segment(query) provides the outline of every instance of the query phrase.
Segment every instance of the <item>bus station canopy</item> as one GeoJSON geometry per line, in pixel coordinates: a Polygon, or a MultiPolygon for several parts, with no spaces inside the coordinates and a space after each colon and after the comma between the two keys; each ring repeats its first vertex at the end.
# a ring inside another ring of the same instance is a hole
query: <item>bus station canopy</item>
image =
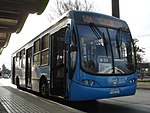
{"type": "Polygon", "coordinates": [[[32,13],[32,14],[37,13],[38,15],[42,14],[42,13],[45,9],[49,1],[50,0],[0,0],[0,55],[2,51],[6,46],[7,46],[12,32],[13,34],[14,32],[19,33],[21,30],[29,14],[32,13]]]}

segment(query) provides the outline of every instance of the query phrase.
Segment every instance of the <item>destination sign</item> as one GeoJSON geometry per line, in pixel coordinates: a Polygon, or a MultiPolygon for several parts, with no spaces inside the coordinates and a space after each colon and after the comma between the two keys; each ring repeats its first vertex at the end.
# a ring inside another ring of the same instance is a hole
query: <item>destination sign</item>
{"type": "Polygon", "coordinates": [[[84,23],[89,23],[87,24],[93,23],[97,25],[105,26],[112,27],[122,27],[123,25],[122,21],[117,21],[113,19],[109,18],[103,18],[102,16],[100,17],[93,16],[87,15],[83,15],[82,18],[84,23]]]}
{"type": "Polygon", "coordinates": [[[119,28],[124,28],[128,29],[128,26],[125,21],[121,20],[121,19],[106,15],[98,13],[86,12],[82,11],[84,12],[73,12],[74,22],[77,24],[88,24],[92,23],[96,25],[107,27],[110,27],[118,29],[119,28]]]}

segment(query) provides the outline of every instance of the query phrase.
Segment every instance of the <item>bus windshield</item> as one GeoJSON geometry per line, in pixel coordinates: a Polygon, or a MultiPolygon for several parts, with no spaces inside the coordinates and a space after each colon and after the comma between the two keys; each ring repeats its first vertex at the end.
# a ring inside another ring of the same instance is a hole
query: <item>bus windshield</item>
{"type": "Polygon", "coordinates": [[[80,43],[80,52],[81,68],[85,71],[89,73],[96,74],[126,74],[133,73],[135,70],[135,60],[133,46],[131,36],[129,33],[129,32],[118,29],[107,28],[103,27],[97,27],[95,24],[94,26],[88,25],[77,25],[78,32],[80,43]]]}

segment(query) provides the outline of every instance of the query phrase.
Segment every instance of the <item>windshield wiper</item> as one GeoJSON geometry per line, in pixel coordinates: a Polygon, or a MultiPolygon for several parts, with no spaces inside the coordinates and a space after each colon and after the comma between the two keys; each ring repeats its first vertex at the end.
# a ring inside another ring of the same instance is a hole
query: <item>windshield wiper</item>
{"type": "Polygon", "coordinates": [[[120,48],[122,44],[122,38],[121,33],[121,29],[120,27],[117,31],[116,40],[116,45],[118,46],[116,46],[118,53],[119,59],[121,59],[120,48]]]}
{"type": "Polygon", "coordinates": [[[103,43],[105,48],[106,54],[108,57],[108,53],[107,46],[108,42],[105,37],[104,33],[102,33],[98,27],[93,23],[90,23],[90,27],[93,32],[98,39],[103,39],[103,43]]]}

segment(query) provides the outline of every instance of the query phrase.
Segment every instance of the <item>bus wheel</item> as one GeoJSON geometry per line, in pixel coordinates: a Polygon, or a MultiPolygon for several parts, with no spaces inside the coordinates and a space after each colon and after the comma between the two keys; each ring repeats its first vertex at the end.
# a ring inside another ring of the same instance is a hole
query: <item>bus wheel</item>
{"type": "Polygon", "coordinates": [[[44,81],[42,81],[40,85],[40,92],[41,96],[47,97],[48,95],[48,84],[44,81]]]}

